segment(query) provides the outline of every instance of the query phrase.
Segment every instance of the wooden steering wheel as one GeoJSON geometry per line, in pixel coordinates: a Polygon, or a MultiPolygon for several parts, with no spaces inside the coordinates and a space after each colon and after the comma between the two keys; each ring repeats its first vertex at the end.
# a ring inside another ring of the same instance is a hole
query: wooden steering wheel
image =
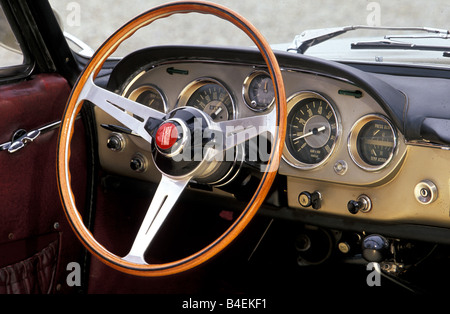
{"type": "Polygon", "coordinates": [[[68,100],[63,117],[59,137],[57,157],[57,175],[60,194],[67,219],[78,238],[89,251],[109,266],[126,273],[142,276],[161,276],[173,274],[188,270],[208,260],[217,254],[239,235],[256,213],[269,191],[277,172],[282,151],[286,126],[286,100],[281,72],[274,54],[266,41],[255,27],[238,14],[220,5],[202,1],[183,1],[165,4],[154,8],[136,17],[113,34],[96,52],[78,79],[68,100]],[[167,115],[94,85],[94,80],[107,59],[123,41],[130,37],[138,30],[156,20],[180,13],[195,13],[210,14],[230,22],[246,33],[257,46],[264,59],[274,85],[276,105],[270,113],[216,123],[208,116],[199,110],[178,108],[167,115]],[[190,165],[189,171],[179,172],[169,168],[159,169],[162,175],[161,180],[129,253],[124,257],[117,256],[98,243],[91,232],[86,228],[75,204],[75,198],[71,188],[71,176],[69,165],[71,152],[70,145],[74,129],[74,122],[86,99],[99,107],[134,132],[138,134],[150,145],[156,145],[163,156],[174,164],[180,146],[188,140],[190,131],[186,116],[201,119],[203,131],[210,128],[222,136],[223,145],[205,149],[206,152],[200,162],[190,165]],[[208,167],[216,155],[245,141],[239,138],[239,132],[228,132],[231,129],[253,130],[251,137],[269,131],[272,135],[272,149],[260,183],[255,193],[241,214],[223,234],[203,249],[183,259],[163,264],[148,264],[144,259],[144,255],[155,235],[190,180],[204,174],[215,167],[208,167]]]}

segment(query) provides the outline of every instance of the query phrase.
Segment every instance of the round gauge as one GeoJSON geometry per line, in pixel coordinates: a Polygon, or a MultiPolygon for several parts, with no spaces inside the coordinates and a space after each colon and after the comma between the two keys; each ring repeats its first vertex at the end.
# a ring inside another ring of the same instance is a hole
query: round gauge
{"type": "Polygon", "coordinates": [[[167,112],[167,108],[166,103],[161,92],[155,87],[150,85],[146,85],[138,88],[132,91],[128,97],[130,99],[144,105],[161,112],[167,112]]]}
{"type": "Polygon", "coordinates": [[[182,93],[180,100],[181,105],[191,106],[201,110],[208,114],[215,122],[234,119],[235,115],[234,105],[230,94],[224,86],[215,81],[209,80],[203,80],[195,82],[187,87],[182,93]]]}
{"type": "Polygon", "coordinates": [[[284,151],[284,157],[287,162],[296,167],[301,168],[313,168],[323,164],[333,151],[339,134],[339,122],[337,114],[330,102],[325,98],[318,94],[310,92],[305,92],[292,97],[288,102],[288,115],[287,122],[286,143],[284,151]]]}
{"type": "Polygon", "coordinates": [[[256,111],[263,111],[271,107],[272,104],[274,103],[275,97],[272,79],[266,72],[261,71],[257,71],[248,76],[244,82],[243,93],[245,101],[249,108],[256,111]]]}
{"type": "Polygon", "coordinates": [[[395,130],[389,121],[384,116],[372,114],[364,117],[357,121],[353,127],[349,139],[349,153],[356,164],[362,168],[369,171],[373,171],[381,169],[387,165],[393,157],[397,144],[397,138],[395,130]]]}

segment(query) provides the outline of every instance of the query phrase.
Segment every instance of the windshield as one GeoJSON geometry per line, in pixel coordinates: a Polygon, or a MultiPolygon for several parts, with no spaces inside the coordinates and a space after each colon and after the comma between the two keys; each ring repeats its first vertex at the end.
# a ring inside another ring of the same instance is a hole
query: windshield
{"type": "MultiPolygon", "coordinates": [[[[215,2],[233,9],[254,24],[275,48],[285,50],[292,45],[295,37],[307,30],[347,26],[352,25],[402,27],[429,27],[449,30],[450,3],[444,0],[426,1],[410,0],[384,1],[286,0],[271,0],[267,1],[253,0],[216,0],[215,2]]],[[[364,29],[348,32],[308,49],[305,54],[317,55],[328,59],[383,62],[429,63],[444,65],[450,64],[450,58],[445,57],[445,48],[438,51],[391,49],[375,46],[375,48],[351,49],[351,43],[363,41],[383,40],[385,35],[407,34],[408,38],[394,39],[408,44],[412,43],[430,46],[450,46],[449,39],[415,38],[408,37],[426,34],[418,31],[372,30],[364,29]]],[[[106,2],[87,0],[50,0],[51,5],[58,12],[64,31],[80,39],[95,50],[116,30],[130,19],[148,9],[161,4],[166,1],[140,0],[106,2]]],[[[122,56],[129,52],[144,47],[163,44],[179,44],[248,46],[253,44],[243,34],[228,23],[214,17],[197,14],[173,16],[156,22],[147,27],[141,36],[134,36],[116,55],[122,56]]]]}

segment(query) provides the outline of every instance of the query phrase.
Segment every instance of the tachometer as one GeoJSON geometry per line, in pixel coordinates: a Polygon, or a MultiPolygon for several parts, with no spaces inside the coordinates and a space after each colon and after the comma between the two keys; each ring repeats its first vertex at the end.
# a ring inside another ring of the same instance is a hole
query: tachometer
{"type": "Polygon", "coordinates": [[[230,94],[226,88],[223,85],[216,81],[211,79],[202,79],[191,84],[183,91],[179,101],[179,105],[191,106],[199,109],[210,115],[214,121],[225,121],[235,118],[235,114],[234,105],[230,94]]]}
{"type": "Polygon", "coordinates": [[[287,162],[296,167],[301,168],[313,168],[323,164],[333,151],[339,134],[339,121],[337,113],[330,102],[324,96],[311,92],[304,92],[291,97],[288,101],[288,115],[287,122],[286,143],[284,151],[284,157],[287,162]]]}
{"type": "Polygon", "coordinates": [[[350,155],[355,163],[360,167],[368,171],[374,171],[379,170],[386,166],[393,157],[397,144],[397,138],[395,130],[391,123],[384,117],[380,115],[373,114],[365,116],[356,122],[351,131],[348,144],[350,155]]]}

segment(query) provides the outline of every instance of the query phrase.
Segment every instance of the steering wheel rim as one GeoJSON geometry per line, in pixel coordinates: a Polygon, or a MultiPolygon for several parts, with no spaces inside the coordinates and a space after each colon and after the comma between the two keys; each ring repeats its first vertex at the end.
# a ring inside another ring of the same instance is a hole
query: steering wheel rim
{"type": "Polygon", "coordinates": [[[76,235],[84,246],[95,256],[108,266],[129,274],[148,277],[169,275],[189,270],[212,258],[230,244],[243,230],[254,216],[265,198],[275,178],[281,158],[286,126],[286,99],[281,71],[274,54],[269,45],[257,29],[240,15],[225,7],[217,4],[201,1],[181,1],[166,4],[156,7],[134,18],[114,33],[95,53],[73,87],[64,112],[60,129],[57,156],[57,175],[59,191],[66,217],[76,235]],[[84,101],[86,85],[93,84],[93,80],[98,74],[107,58],[119,47],[122,42],[134,34],[139,29],[150,24],[155,21],[178,13],[200,13],[212,15],[223,19],[233,24],[246,33],[256,45],[264,59],[273,82],[275,94],[273,142],[272,149],[267,166],[255,193],[241,214],[223,234],[209,245],[194,254],[176,261],[160,264],[141,264],[114,254],[98,243],[92,233],[87,229],[75,204],[75,198],[70,185],[71,174],[69,169],[70,153],[70,144],[74,130],[74,121],[81,109],[84,101]]]}

